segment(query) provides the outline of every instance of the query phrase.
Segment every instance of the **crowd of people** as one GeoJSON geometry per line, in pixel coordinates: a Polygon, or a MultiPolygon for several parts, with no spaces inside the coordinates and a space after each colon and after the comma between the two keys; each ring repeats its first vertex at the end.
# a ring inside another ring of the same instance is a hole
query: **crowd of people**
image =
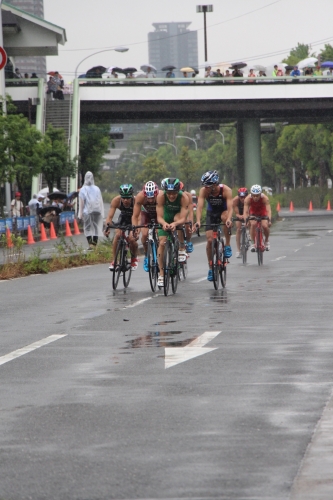
{"type": "MultiPolygon", "coordinates": [[[[158,286],[163,288],[163,258],[166,241],[169,230],[173,231],[185,222],[189,222],[186,247],[182,231],[178,230],[179,246],[178,258],[180,262],[184,261],[193,250],[191,235],[200,228],[202,215],[205,204],[207,205],[205,228],[207,242],[206,247],[208,266],[207,280],[213,281],[212,257],[213,224],[222,223],[225,240],[224,254],[227,259],[232,258],[232,251],[230,243],[233,212],[238,217],[236,239],[237,250],[236,257],[240,257],[240,228],[243,221],[250,226],[251,252],[255,251],[254,239],[255,235],[254,221],[248,219],[251,215],[267,217],[262,223],[265,240],[265,250],[270,251],[269,237],[271,222],[271,209],[269,199],[262,191],[261,185],[253,185],[249,193],[246,187],[239,188],[236,198],[232,196],[232,189],[228,186],[219,182],[219,175],[216,170],[206,172],[201,178],[201,188],[197,199],[196,210],[196,221],[194,221],[193,194],[185,190],[182,182],[176,178],[167,178],[162,180],[160,189],[153,180],[146,182],[142,190],[135,196],[132,184],[122,184],[119,189],[119,193],[111,202],[106,221],[105,235],[109,236],[111,225],[130,226],[134,228],[129,234],[128,238],[131,255],[131,268],[135,271],[138,267],[138,241],[140,233],[145,256],[143,263],[144,270],[148,272],[147,242],[148,234],[147,224],[156,222],[161,226],[158,230],[159,245],[158,250],[159,271],[158,286]],[[120,212],[117,222],[113,221],[117,208],[120,212]],[[147,226],[143,228],[137,228],[141,225],[147,226]]],[[[113,255],[115,255],[118,240],[121,234],[121,229],[116,229],[113,245],[113,255]]],[[[114,270],[113,260],[108,269],[114,270]]]]}

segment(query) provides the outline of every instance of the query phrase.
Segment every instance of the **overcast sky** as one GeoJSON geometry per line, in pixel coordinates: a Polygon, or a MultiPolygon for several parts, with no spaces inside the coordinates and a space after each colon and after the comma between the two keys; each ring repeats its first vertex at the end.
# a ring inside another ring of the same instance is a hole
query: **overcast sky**
{"type": "MultiPolygon", "coordinates": [[[[46,20],[66,29],[67,43],[63,46],[59,45],[59,56],[47,57],[47,70],[58,70],[66,81],[71,81],[76,67],[83,58],[98,51],[122,45],[129,48],[129,52],[121,53],[111,51],[92,56],[81,64],[78,70],[80,75],[94,65],[113,66],[139,66],[148,62],[148,32],[153,31],[152,23],[161,22],[191,22],[190,29],[198,31],[199,65],[204,66],[204,47],[203,14],[195,13],[198,0],[44,0],[44,16],[46,20]]],[[[313,52],[318,53],[325,43],[333,44],[333,0],[212,0],[214,12],[207,14],[207,32],[208,62],[229,62],[244,61],[250,65],[259,64],[267,65],[280,62],[298,42],[311,44],[313,52]]]]}

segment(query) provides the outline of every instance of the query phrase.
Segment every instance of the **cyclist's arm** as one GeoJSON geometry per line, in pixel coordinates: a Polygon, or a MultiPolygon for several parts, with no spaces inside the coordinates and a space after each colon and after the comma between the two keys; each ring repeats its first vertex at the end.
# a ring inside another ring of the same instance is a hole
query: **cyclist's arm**
{"type": "Polygon", "coordinates": [[[267,196],[264,198],[264,202],[266,207],[267,215],[269,219],[270,220],[268,222],[270,226],[271,222],[271,208],[269,198],[267,196]]]}
{"type": "Polygon", "coordinates": [[[179,218],[175,221],[170,224],[169,223],[169,228],[173,230],[176,229],[176,226],[180,225],[185,223],[188,211],[188,197],[183,193],[181,200],[181,205],[179,214],[179,218]]]}
{"type": "Polygon", "coordinates": [[[192,197],[190,193],[186,192],[185,194],[187,195],[188,199],[188,220],[192,223],[192,227],[193,227],[194,219],[193,204],[192,197]]]}
{"type": "MultiPolygon", "coordinates": [[[[139,193],[136,197],[133,209],[132,221],[132,225],[135,226],[140,225],[141,221],[141,209],[143,202],[144,195],[141,194],[143,193],[139,193]]],[[[136,230],[136,231],[140,232],[140,229],[136,230]]]]}
{"type": "Polygon", "coordinates": [[[164,230],[167,225],[168,225],[164,219],[164,205],[165,203],[164,192],[161,192],[157,197],[157,203],[156,207],[157,217],[157,221],[163,228],[164,230]]]}
{"type": "Polygon", "coordinates": [[[233,210],[237,218],[242,218],[244,217],[240,215],[239,211],[238,200],[238,196],[234,197],[236,198],[233,198],[232,204],[233,208],[233,210]]]}
{"type": "Polygon", "coordinates": [[[224,186],[223,190],[227,205],[227,215],[226,224],[228,227],[232,225],[232,221],[233,203],[232,205],[233,200],[232,195],[232,191],[230,187],[224,186]]]}
{"type": "MultiPolygon", "coordinates": [[[[119,208],[120,204],[120,195],[118,195],[111,201],[109,211],[106,220],[106,226],[107,226],[112,224],[112,220],[114,216],[116,209],[119,208]]],[[[110,230],[107,228],[106,227],[105,234],[109,234],[110,230]]]]}
{"type": "Polygon", "coordinates": [[[244,208],[243,215],[245,222],[246,220],[249,216],[249,201],[248,197],[246,197],[244,203],[244,208]]]}
{"type": "Polygon", "coordinates": [[[203,188],[201,188],[199,194],[197,205],[196,216],[196,223],[199,228],[201,224],[202,209],[203,211],[205,200],[205,189],[203,188]]]}

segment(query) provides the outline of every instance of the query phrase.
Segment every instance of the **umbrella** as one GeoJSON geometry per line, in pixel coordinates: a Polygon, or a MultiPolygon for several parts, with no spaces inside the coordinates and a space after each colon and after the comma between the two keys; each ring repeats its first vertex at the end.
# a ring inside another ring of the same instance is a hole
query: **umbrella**
{"type": "Polygon", "coordinates": [[[110,67],[105,71],[109,73],[115,72],[118,73],[123,73],[123,69],[119,67],[115,66],[117,67],[110,67]]]}
{"type": "Polygon", "coordinates": [[[259,65],[254,65],[253,68],[254,70],[259,71],[264,71],[264,72],[266,71],[266,67],[262,65],[258,64],[259,65]]]}
{"type": "Polygon", "coordinates": [[[318,58],[314,57],[310,57],[308,58],[307,58],[298,62],[298,63],[293,66],[295,66],[297,65],[299,69],[303,69],[306,67],[313,67],[317,64],[318,60],[318,58]]]}
{"type": "Polygon", "coordinates": [[[239,69],[243,68],[247,66],[247,63],[241,62],[235,62],[237,63],[232,63],[230,66],[231,69],[239,69]]]}
{"type": "MultiPolygon", "coordinates": [[[[46,187],[42,189],[41,189],[37,195],[37,198],[39,195],[48,196],[49,190],[49,189],[50,188],[46,187]]],[[[53,188],[53,192],[58,192],[59,190],[57,188],[53,188]]]]}
{"type": "MultiPolygon", "coordinates": [[[[55,76],[55,73],[57,72],[53,71],[49,71],[51,72],[46,73],[51,76],[55,76]]],[[[61,76],[58,72],[58,76],[61,80],[63,78],[62,75],[61,76]]]]}
{"type": "Polygon", "coordinates": [[[294,66],[290,65],[286,65],[285,68],[285,70],[289,70],[290,71],[294,69],[294,66]]]}
{"type": "Polygon", "coordinates": [[[70,193],[67,196],[67,201],[73,200],[74,199],[78,197],[78,191],[74,191],[70,193]]]}
{"type": "Polygon", "coordinates": [[[157,70],[153,65],[149,64],[144,64],[140,66],[140,69],[145,72],[149,71],[148,70],[148,68],[152,68],[150,69],[156,72],[157,70]]]}
{"type": "Polygon", "coordinates": [[[322,63],[321,66],[321,67],[328,68],[333,68],[333,62],[331,61],[326,61],[322,63]]]}
{"type": "Polygon", "coordinates": [[[168,65],[163,67],[162,66],[161,71],[173,71],[171,70],[176,69],[176,67],[172,65],[168,65]]]}
{"type": "Polygon", "coordinates": [[[50,200],[61,199],[65,199],[67,198],[67,194],[63,192],[59,191],[58,192],[54,192],[48,195],[48,197],[50,200]]]}
{"type": "Polygon", "coordinates": [[[128,67],[123,69],[123,73],[127,74],[128,73],[133,73],[137,71],[138,70],[134,67],[128,67]]]}
{"type": "Polygon", "coordinates": [[[182,72],[194,72],[195,70],[191,67],[184,67],[179,70],[182,72]]]}
{"type": "Polygon", "coordinates": [[[86,74],[82,74],[77,77],[79,78],[86,78],[86,74]]]}
{"type": "Polygon", "coordinates": [[[101,73],[104,73],[106,69],[106,67],[102,66],[96,66],[91,68],[86,72],[86,76],[89,77],[97,77],[97,78],[103,74],[101,73]]]}
{"type": "Polygon", "coordinates": [[[54,206],[47,206],[49,207],[44,207],[40,209],[39,208],[38,214],[42,217],[46,216],[47,214],[51,214],[50,215],[55,212],[57,215],[62,211],[61,208],[54,206]]]}

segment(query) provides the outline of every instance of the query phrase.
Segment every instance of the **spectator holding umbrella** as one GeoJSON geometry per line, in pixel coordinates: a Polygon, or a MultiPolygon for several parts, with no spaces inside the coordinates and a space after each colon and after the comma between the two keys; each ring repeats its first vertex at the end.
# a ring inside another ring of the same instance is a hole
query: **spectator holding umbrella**
{"type": "Polygon", "coordinates": [[[104,207],[102,195],[100,189],[95,185],[93,173],[89,171],[85,175],[84,185],[79,192],[79,219],[83,219],[83,223],[84,233],[87,239],[89,246],[89,250],[93,250],[96,246],[98,242],[98,237],[103,235],[103,229],[104,207]]]}

